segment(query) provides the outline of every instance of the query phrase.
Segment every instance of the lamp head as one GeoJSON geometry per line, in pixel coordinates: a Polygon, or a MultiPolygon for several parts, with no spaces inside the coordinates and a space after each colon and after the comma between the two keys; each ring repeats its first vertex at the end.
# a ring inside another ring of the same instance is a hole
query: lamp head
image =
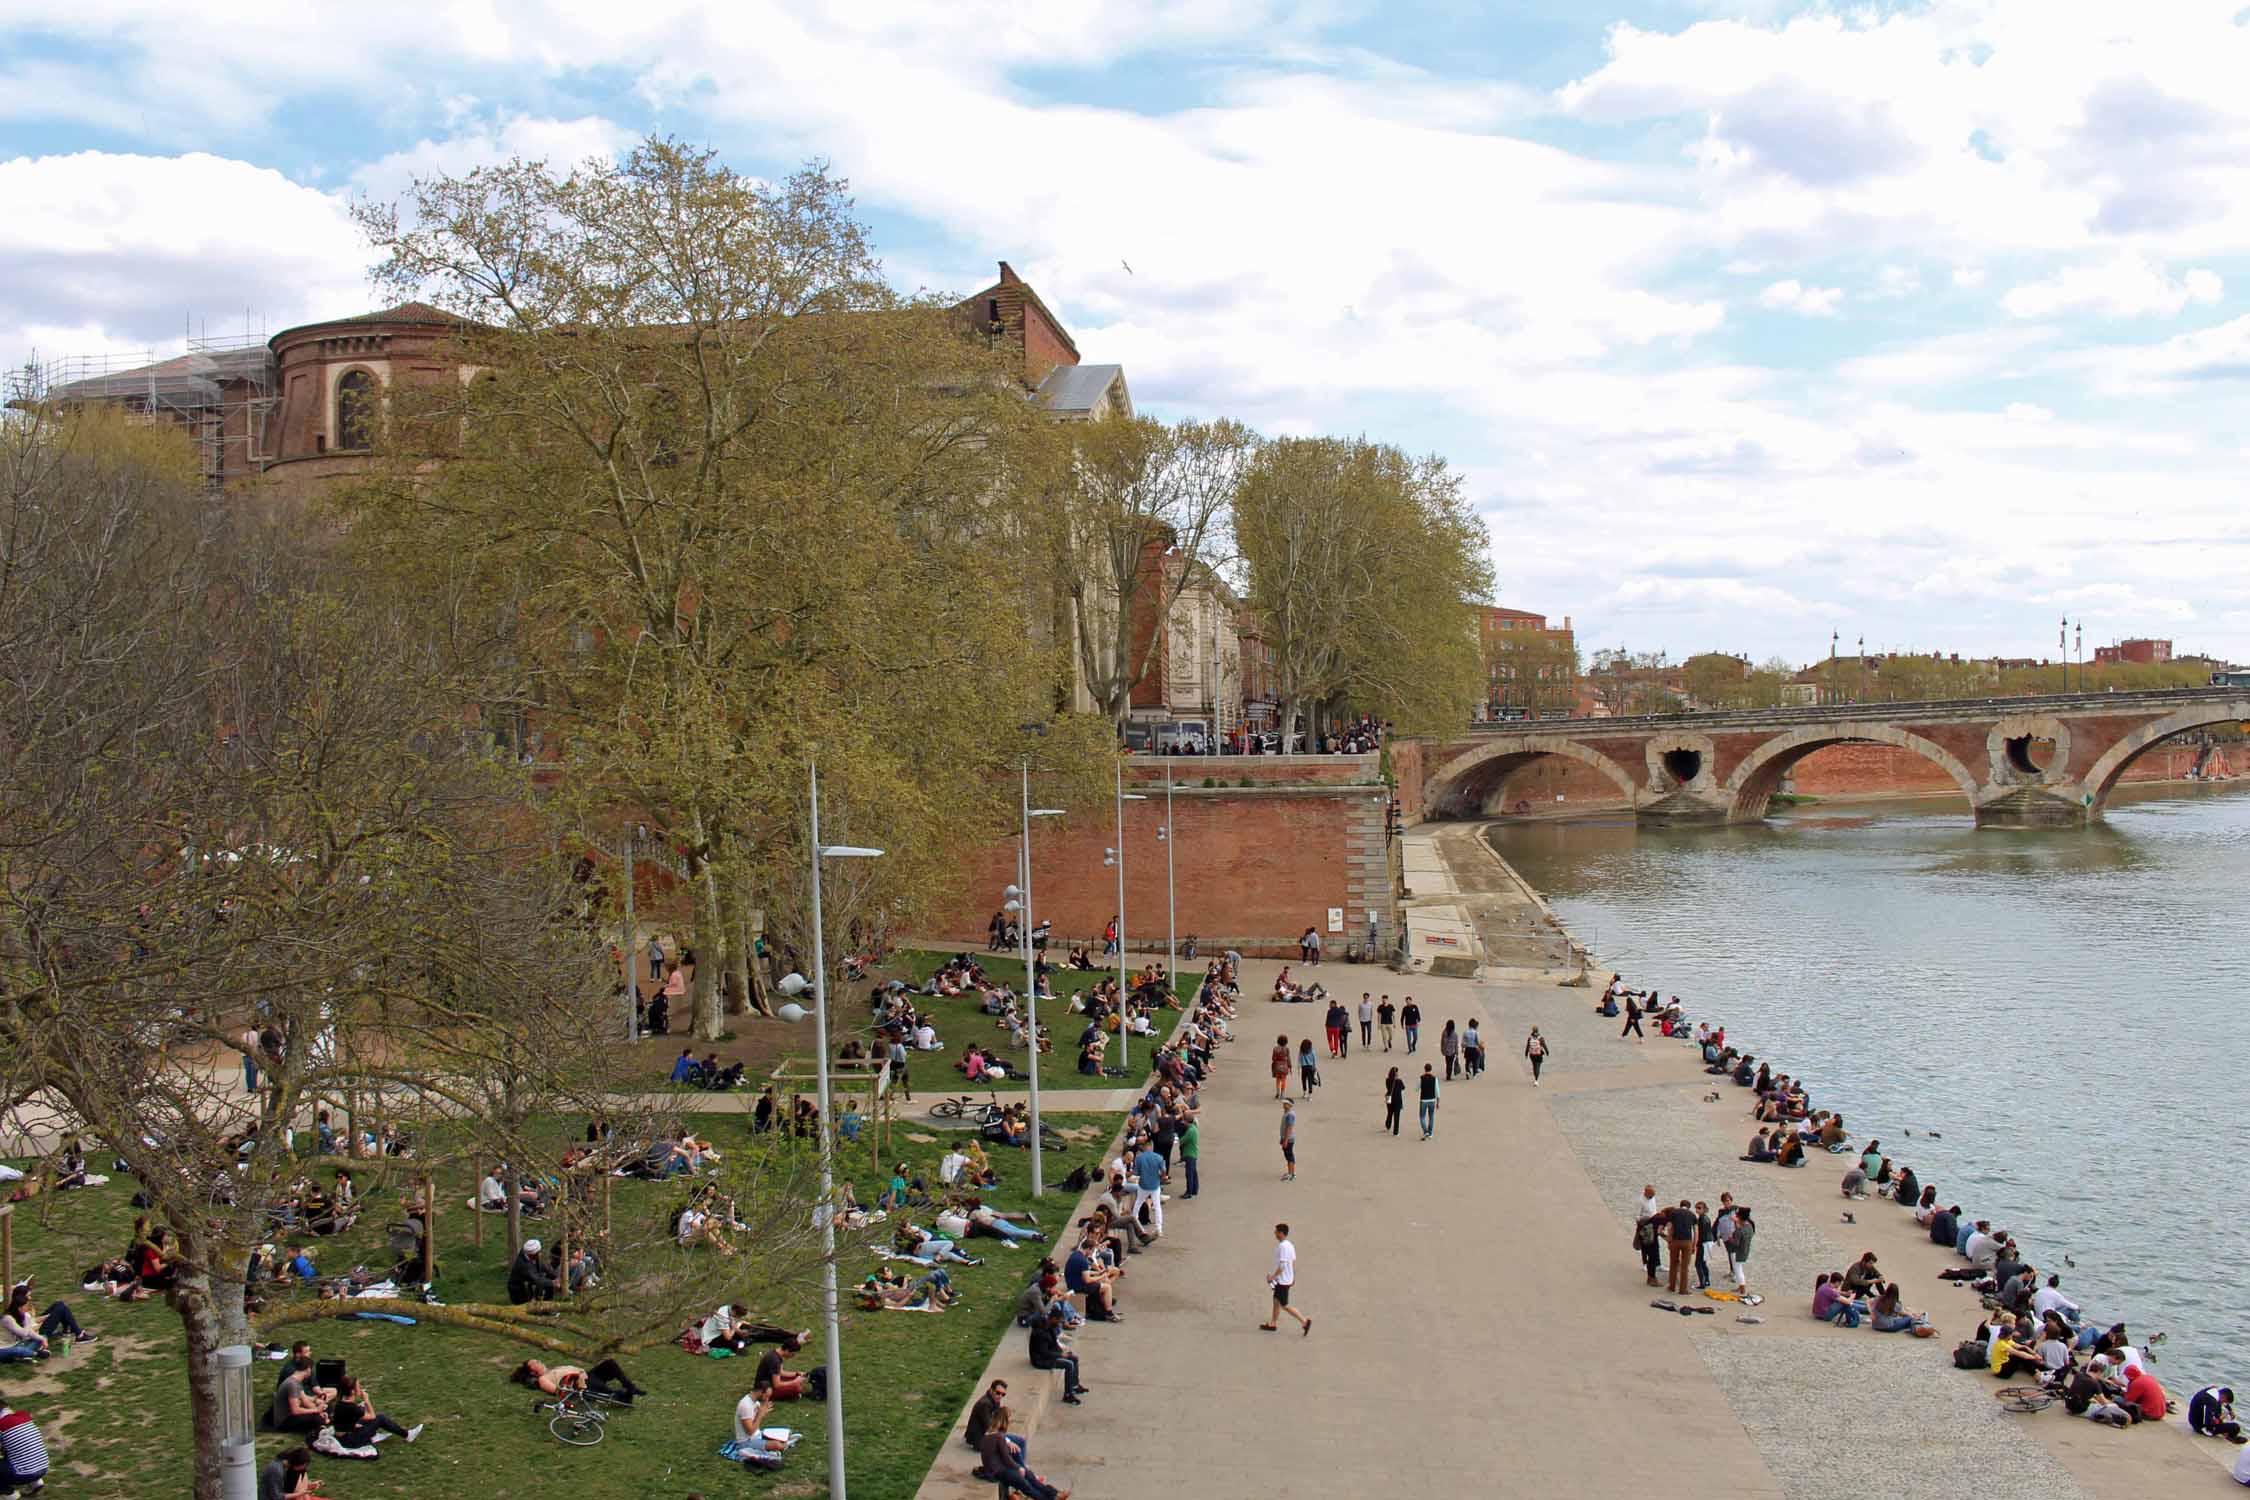
{"type": "Polygon", "coordinates": [[[802,973],[792,972],[782,977],[777,986],[784,994],[794,997],[805,993],[810,986],[802,973]]]}
{"type": "Polygon", "coordinates": [[[809,1013],[804,1007],[793,1002],[779,1006],[776,1012],[778,1018],[788,1023],[794,1024],[802,1022],[809,1013]]]}

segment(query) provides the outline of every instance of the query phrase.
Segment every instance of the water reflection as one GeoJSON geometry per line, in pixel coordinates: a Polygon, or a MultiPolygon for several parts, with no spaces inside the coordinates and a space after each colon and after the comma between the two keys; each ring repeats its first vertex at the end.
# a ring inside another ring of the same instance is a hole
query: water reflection
{"type": "Polygon", "coordinates": [[[2119,794],[2105,823],[2083,830],[1974,830],[1955,799],[1802,809],[1747,828],[1642,830],[1627,816],[1492,827],[1489,838],[1611,966],[1684,997],[1886,1142],[1914,1131],[1912,1163],[1946,1195],[2018,1230],[2034,1257],[2070,1252],[2080,1263],[2065,1279],[2090,1306],[2173,1334],[2161,1372],[2169,1383],[2250,1374],[2250,1338],[2240,1329],[2232,1283],[2250,1256],[2250,1224],[2215,1162],[2229,1158],[2250,1094],[2235,1060],[2241,1001],[2250,988],[2250,786],[2119,794]]]}

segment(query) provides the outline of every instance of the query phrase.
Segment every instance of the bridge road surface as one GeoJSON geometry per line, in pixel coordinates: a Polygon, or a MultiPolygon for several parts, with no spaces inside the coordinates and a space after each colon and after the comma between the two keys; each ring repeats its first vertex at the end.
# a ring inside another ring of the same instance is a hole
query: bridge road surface
{"type": "MultiPolygon", "coordinates": [[[[1485,1032],[1493,1066],[1485,1078],[1446,1085],[1434,1141],[1420,1141],[1411,1086],[1401,1136],[1381,1132],[1380,1080],[1393,1063],[1407,1076],[1404,1042],[1322,1062],[1324,1086],[1299,1107],[1299,1179],[1282,1183],[1268,1056],[1274,1034],[1319,1038],[1319,1009],[1263,1001],[1273,965],[1247,964],[1241,1019],[1204,1098],[1201,1194],[1168,1206],[1166,1239],[1129,1262],[1118,1325],[1089,1325],[1077,1342],[1090,1395],[1082,1408],[1053,1407],[1032,1438],[1034,1467],[1084,1500],[1158,1496],[1320,1500],[1383,1496],[1618,1496],[1665,1493],[1757,1500],[1784,1494],[1680,1325],[1651,1310],[1622,1228],[1587,1177],[1515,1056],[1522,1040],[1485,1032]],[[1275,1222],[1287,1220],[1300,1256],[1295,1304],[1314,1318],[1312,1334],[1263,1332],[1275,1222]]],[[[1486,986],[1324,963],[1316,973],[1355,1004],[1359,988],[1415,993],[1428,1018],[1412,1071],[1433,1062],[1444,1016],[1475,1016],[1486,986]]],[[[1548,983],[1536,1003],[1575,1014],[1587,994],[1548,983]]]]}

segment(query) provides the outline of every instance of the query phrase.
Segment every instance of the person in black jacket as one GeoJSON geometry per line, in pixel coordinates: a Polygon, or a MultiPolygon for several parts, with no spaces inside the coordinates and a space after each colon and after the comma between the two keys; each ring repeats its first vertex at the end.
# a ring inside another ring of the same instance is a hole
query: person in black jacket
{"type": "Polygon", "coordinates": [[[1079,1382],[1079,1359],[1063,1349],[1060,1334],[1061,1314],[1051,1310],[1042,1322],[1030,1331],[1030,1358],[1033,1368],[1044,1370],[1061,1369],[1065,1374],[1065,1393],[1063,1399],[1066,1404],[1079,1404],[1079,1399],[1088,1389],[1079,1382]]]}
{"type": "Polygon", "coordinates": [[[1933,1243],[1951,1248],[1956,1245],[1959,1234],[1959,1205],[1940,1210],[1932,1216],[1929,1227],[1929,1237],[1933,1243]]]}
{"type": "Polygon", "coordinates": [[[533,1300],[549,1300],[558,1286],[556,1274],[541,1258],[542,1243],[535,1238],[526,1240],[511,1264],[506,1284],[511,1304],[520,1305],[533,1300]]]}

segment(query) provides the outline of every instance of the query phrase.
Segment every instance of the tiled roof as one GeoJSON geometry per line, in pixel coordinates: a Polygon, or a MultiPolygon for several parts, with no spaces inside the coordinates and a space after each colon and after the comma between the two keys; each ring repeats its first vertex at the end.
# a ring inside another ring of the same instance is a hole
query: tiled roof
{"type": "Polygon", "coordinates": [[[1056,367],[1041,381],[1037,393],[1042,404],[1049,412],[1084,414],[1099,408],[1113,384],[1123,388],[1122,366],[1115,364],[1080,364],[1056,367]]]}

